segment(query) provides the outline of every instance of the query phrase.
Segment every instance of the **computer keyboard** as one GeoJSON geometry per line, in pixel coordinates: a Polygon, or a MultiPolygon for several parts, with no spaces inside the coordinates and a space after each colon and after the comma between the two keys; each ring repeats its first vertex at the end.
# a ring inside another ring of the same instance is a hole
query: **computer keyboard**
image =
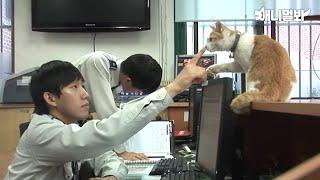
{"type": "Polygon", "coordinates": [[[188,169],[187,165],[187,161],[185,159],[181,158],[169,158],[165,159],[162,159],[155,164],[152,169],[149,175],[162,175],[169,172],[180,172],[187,171],[188,169]]]}
{"type": "Polygon", "coordinates": [[[162,175],[160,180],[196,180],[196,178],[197,176],[195,171],[182,171],[184,172],[173,173],[175,172],[170,172],[166,174],[162,175]]]}

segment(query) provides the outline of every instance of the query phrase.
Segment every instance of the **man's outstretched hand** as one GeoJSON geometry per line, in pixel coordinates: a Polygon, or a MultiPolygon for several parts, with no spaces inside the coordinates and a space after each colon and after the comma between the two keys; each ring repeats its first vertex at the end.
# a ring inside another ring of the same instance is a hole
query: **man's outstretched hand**
{"type": "Polygon", "coordinates": [[[207,80],[207,73],[205,69],[205,68],[196,65],[206,50],[206,48],[202,48],[191,60],[186,63],[183,69],[178,75],[175,80],[166,87],[166,89],[168,93],[171,97],[173,97],[180,93],[191,86],[194,83],[201,83],[207,80]]]}

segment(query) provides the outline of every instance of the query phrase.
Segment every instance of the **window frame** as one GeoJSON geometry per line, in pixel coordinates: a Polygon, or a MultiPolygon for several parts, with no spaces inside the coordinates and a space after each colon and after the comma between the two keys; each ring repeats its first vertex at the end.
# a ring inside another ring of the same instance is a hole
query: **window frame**
{"type": "MultiPolygon", "coordinates": [[[[262,22],[259,26],[263,25],[264,29],[259,29],[258,26],[254,26],[255,35],[256,34],[265,34],[271,36],[272,39],[277,40],[278,33],[277,32],[277,22],[273,21],[272,21],[268,23],[262,22]],[[264,32],[266,27],[266,26],[270,26],[267,28],[267,32],[264,32]]],[[[199,22],[190,22],[188,23],[193,23],[193,50],[194,54],[198,52],[199,48],[199,22]]],[[[297,79],[300,78],[300,81],[298,81],[296,86],[299,86],[299,95],[296,97],[292,97],[292,99],[316,99],[320,98],[320,97],[312,95],[311,91],[313,91],[311,88],[314,85],[310,83],[310,91],[309,97],[301,96],[301,75],[297,75],[297,79]]],[[[245,81],[245,75],[243,72],[240,77],[240,84],[241,82],[240,89],[241,87],[240,92],[245,92],[245,86],[246,88],[245,81]]],[[[307,16],[305,17],[305,21],[309,21],[314,20],[320,21],[320,15],[316,15],[318,16],[307,16]]],[[[300,72],[298,73],[301,73],[301,69],[297,69],[295,70],[300,72]]],[[[309,69],[310,73],[312,73],[313,69],[309,69]]],[[[320,42],[318,42],[318,46],[320,46],[320,42]]],[[[186,42],[186,45],[187,46],[191,43],[187,44],[186,42]]],[[[312,77],[314,76],[310,76],[310,80],[312,77]]],[[[256,25],[257,23],[259,21],[256,21],[256,25]]],[[[186,52],[188,48],[186,47],[186,52]]],[[[288,50],[288,54],[289,52],[291,50],[288,50]]],[[[184,34],[187,35],[187,33],[184,34]]],[[[312,34],[309,35],[312,36],[312,34]]],[[[315,69],[315,70],[319,71],[316,69],[315,69]]],[[[236,21],[238,20],[233,20],[236,21]]]]}
{"type": "Polygon", "coordinates": [[[12,63],[10,64],[11,68],[9,69],[1,68],[0,70],[3,71],[2,74],[8,75],[14,73],[15,68],[14,53],[15,49],[13,48],[15,47],[14,44],[14,0],[0,0],[0,19],[1,17],[0,24],[0,53],[6,53],[4,52],[4,48],[5,40],[4,42],[5,37],[4,33],[4,29],[8,29],[11,34],[10,43],[10,53],[11,59],[9,63],[12,63]],[[11,17],[9,25],[8,25],[4,23],[3,14],[4,13],[3,4],[5,3],[7,2],[10,7],[9,8],[9,12],[11,17]],[[9,72],[6,72],[7,71],[9,72]]]}
{"type": "MultiPolygon", "coordinates": [[[[297,77],[297,82],[296,86],[298,86],[299,95],[296,97],[292,97],[292,99],[318,99],[320,98],[320,94],[319,96],[313,96],[312,94],[313,88],[312,80],[312,76],[311,74],[313,70],[311,68],[309,71],[310,74],[309,95],[308,97],[302,95],[301,90],[302,92],[301,83],[302,79],[301,74],[302,70],[300,69],[296,70],[295,68],[295,70],[299,72],[299,75],[297,77]]],[[[279,42],[279,38],[280,34],[276,32],[279,32],[279,26],[277,26],[278,23],[274,21],[271,21],[271,38],[279,42]]],[[[320,15],[315,15],[313,16],[307,16],[305,17],[304,22],[311,21],[320,21],[320,15]]],[[[310,41],[312,35],[310,29],[310,41]]],[[[301,55],[299,61],[299,63],[301,63],[301,55]]],[[[310,54],[312,57],[312,48],[310,54]]],[[[310,64],[313,59],[310,58],[310,64]]],[[[290,53],[290,48],[288,51],[289,55],[290,53]]],[[[320,46],[320,42],[318,42],[319,47],[320,46]]],[[[301,35],[301,29],[300,31],[300,37],[301,35]]],[[[290,28],[290,26],[287,27],[290,28]]],[[[301,67],[301,65],[298,66],[301,67]]],[[[289,36],[288,38],[290,38],[289,36]]],[[[290,32],[289,33],[290,35],[290,32]]],[[[300,40],[301,42],[301,39],[300,40]]],[[[320,69],[319,70],[320,72],[320,69]]]]}

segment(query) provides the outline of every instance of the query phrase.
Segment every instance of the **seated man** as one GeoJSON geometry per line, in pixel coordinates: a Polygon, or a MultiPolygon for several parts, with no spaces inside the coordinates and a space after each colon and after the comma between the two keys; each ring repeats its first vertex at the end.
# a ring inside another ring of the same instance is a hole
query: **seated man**
{"type": "MultiPolygon", "coordinates": [[[[147,94],[148,94],[156,90],[160,85],[162,74],[162,69],[158,62],[149,55],[141,54],[136,54],[129,57],[123,61],[114,56],[101,51],[90,53],[80,58],[74,63],[78,68],[86,81],[85,87],[90,96],[90,102],[92,107],[92,111],[96,111],[99,119],[103,118],[107,118],[112,114],[119,110],[114,101],[114,94],[122,89],[127,92],[133,92],[142,91],[147,94]]],[[[127,152],[124,146],[120,145],[114,149],[120,157],[129,160],[143,160],[148,159],[143,153],[127,152]]]]}
{"type": "Polygon", "coordinates": [[[126,168],[122,161],[117,158],[112,154],[106,154],[105,152],[112,150],[115,146],[122,143],[140,130],[146,125],[160,112],[166,108],[173,102],[172,98],[186,89],[193,83],[199,83],[205,81],[207,77],[205,69],[195,65],[206,49],[202,49],[184,68],[174,81],[164,88],[162,88],[146,96],[139,101],[130,102],[122,109],[116,112],[109,117],[101,120],[90,120],[81,127],[75,123],[79,120],[87,119],[89,115],[89,109],[88,94],[84,88],[84,80],[78,69],[68,62],[58,61],[52,61],[43,65],[33,74],[30,85],[30,92],[35,105],[35,110],[28,129],[23,134],[16,149],[16,154],[8,170],[5,180],[13,179],[18,180],[30,179],[45,180],[78,179],[78,168],[81,162],[87,160],[93,164],[95,176],[107,177],[103,179],[124,179],[127,172],[126,168]]]}

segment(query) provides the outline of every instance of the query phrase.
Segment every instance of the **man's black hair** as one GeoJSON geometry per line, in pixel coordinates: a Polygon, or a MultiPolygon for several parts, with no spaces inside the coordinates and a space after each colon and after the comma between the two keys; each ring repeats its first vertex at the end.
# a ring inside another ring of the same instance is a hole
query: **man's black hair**
{"type": "Polygon", "coordinates": [[[141,54],[136,54],[129,57],[124,61],[121,64],[120,71],[124,74],[130,77],[132,81],[132,86],[147,92],[148,93],[150,93],[156,90],[159,86],[161,81],[162,75],[162,69],[158,62],[149,55],[141,54]]]}
{"type": "Polygon", "coordinates": [[[49,109],[46,102],[43,97],[44,92],[48,92],[52,93],[60,98],[62,88],[75,81],[80,80],[84,81],[83,77],[78,69],[70,63],[68,62],[58,60],[54,60],[44,64],[38,69],[34,72],[31,79],[30,86],[29,85],[31,95],[35,106],[34,113],[41,115],[44,114],[49,114],[49,109]]]}

